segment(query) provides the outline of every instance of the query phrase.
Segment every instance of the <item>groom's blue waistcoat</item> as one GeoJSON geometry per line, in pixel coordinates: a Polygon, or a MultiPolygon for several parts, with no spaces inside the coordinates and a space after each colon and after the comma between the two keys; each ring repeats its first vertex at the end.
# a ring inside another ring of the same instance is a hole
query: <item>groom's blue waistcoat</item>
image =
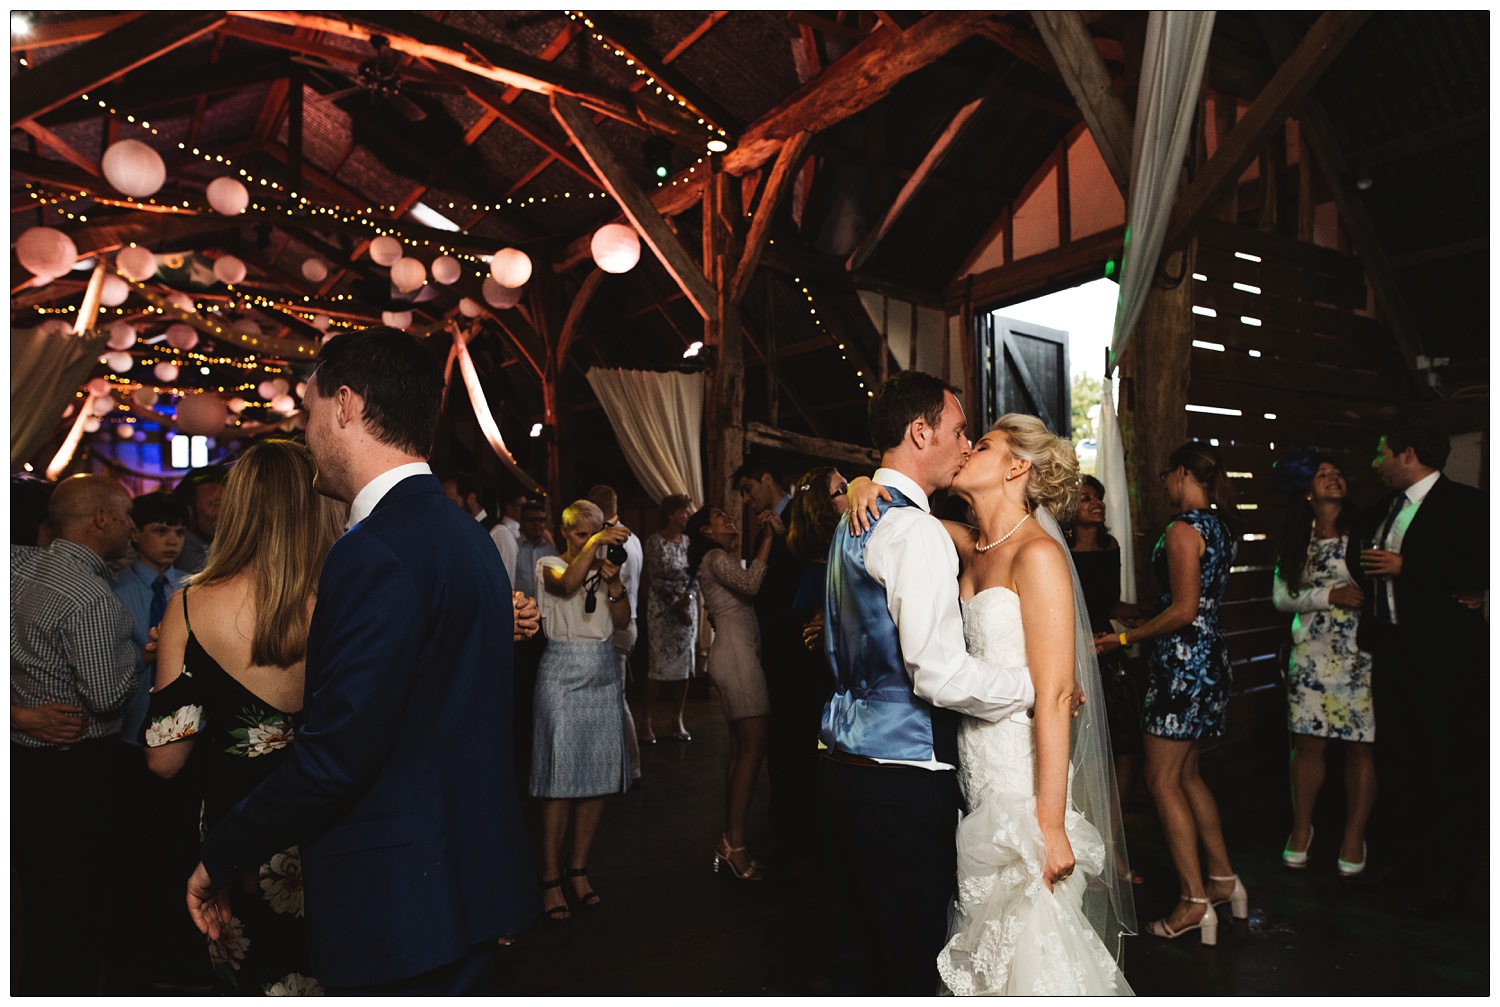
{"type": "MultiPolygon", "coordinates": [[[[830,548],[827,577],[824,642],[835,679],[835,689],[823,712],[819,739],[829,749],[871,758],[922,762],[935,760],[956,764],[956,717],[916,697],[903,659],[896,626],[889,612],[886,590],[867,572],[865,552],[871,532],[859,537],[850,533],[847,516],[839,525],[830,548]]],[[[916,506],[896,489],[887,487],[894,502],[878,504],[882,515],[891,507],[916,506]]]]}

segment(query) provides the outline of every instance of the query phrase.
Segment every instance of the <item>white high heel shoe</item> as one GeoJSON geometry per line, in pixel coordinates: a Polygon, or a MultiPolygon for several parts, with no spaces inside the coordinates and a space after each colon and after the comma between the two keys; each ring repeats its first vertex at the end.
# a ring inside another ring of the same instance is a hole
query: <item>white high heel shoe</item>
{"type": "Polygon", "coordinates": [[[1357,863],[1352,863],[1341,858],[1337,859],[1337,868],[1340,875],[1346,878],[1356,877],[1364,872],[1368,858],[1367,853],[1367,844],[1362,844],[1361,860],[1357,863]]]}
{"type": "Polygon", "coordinates": [[[1215,907],[1226,903],[1230,904],[1232,917],[1239,920],[1248,920],[1248,893],[1238,876],[1238,874],[1226,876],[1207,876],[1208,880],[1220,882],[1233,881],[1233,889],[1228,897],[1211,901],[1211,905],[1215,907]]]}
{"type": "Polygon", "coordinates": [[[1306,848],[1300,852],[1292,850],[1290,836],[1283,851],[1282,858],[1285,866],[1292,869],[1304,869],[1308,863],[1308,856],[1314,835],[1314,830],[1310,828],[1308,842],[1306,848]]]}
{"type": "Polygon", "coordinates": [[[1218,917],[1209,899],[1186,896],[1182,896],[1181,901],[1204,905],[1206,909],[1201,919],[1195,923],[1176,930],[1170,927],[1166,918],[1149,922],[1146,926],[1146,932],[1154,936],[1173,939],[1195,930],[1199,931],[1202,945],[1215,946],[1217,942],[1218,917]]]}

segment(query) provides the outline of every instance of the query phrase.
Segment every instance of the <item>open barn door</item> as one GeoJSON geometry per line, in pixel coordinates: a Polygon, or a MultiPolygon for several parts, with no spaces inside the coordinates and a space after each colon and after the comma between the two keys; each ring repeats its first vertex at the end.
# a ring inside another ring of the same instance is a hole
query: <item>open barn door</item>
{"type": "Polygon", "coordinates": [[[978,430],[983,431],[1002,415],[1009,412],[1027,413],[1039,416],[1050,430],[1062,437],[1071,438],[1071,386],[1069,356],[1069,337],[1067,332],[1013,319],[992,312],[977,316],[978,385],[982,423],[978,430]]]}

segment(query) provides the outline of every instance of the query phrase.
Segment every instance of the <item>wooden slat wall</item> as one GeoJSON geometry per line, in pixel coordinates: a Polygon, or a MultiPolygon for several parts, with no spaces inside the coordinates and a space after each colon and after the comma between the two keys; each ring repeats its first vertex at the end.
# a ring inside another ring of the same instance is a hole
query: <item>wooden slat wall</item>
{"type": "Polygon", "coordinates": [[[1195,314],[1195,340],[1224,348],[1193,348],[1188,404],[1240,410],[1241,416],[1188,412],[1189,437],[1216,442],[1229,472],[1245,473],[1231,481],[1239,497],[1242,541],[1222,613],[1238,694],[1273,683],[1280,673],[1279,658],[1289,640],[1289,617],[1275,611],[1270,600],[1275,546],[1288,501],[1269,487],[1270,468],[1290,444],[1315,445],[1342,465],[1355,501],[1370,504],[1380,492],[1370,467],[1381,421],[1411,398],[1411,389],[1392,340],[1377,320],[1355,313],[1368,302],[1362,269],[1358,259],[1276,235],[1215,221],[1201,229],[1196,271],[1207,279],[1193,281],[1193,306],[1215,310],[1216,317],[1195,314]],[[1260,257],[1259,263],[1236,256],[1237,251],[1260,257]],[[1234,287],[1236,283],[1260,289],[1258,294],[1234,287]]]}

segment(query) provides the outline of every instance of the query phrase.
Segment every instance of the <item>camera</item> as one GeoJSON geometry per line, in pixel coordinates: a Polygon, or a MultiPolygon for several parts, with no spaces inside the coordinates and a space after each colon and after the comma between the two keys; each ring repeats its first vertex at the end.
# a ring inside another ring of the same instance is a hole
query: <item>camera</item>
{"type": "Polygon", "coordinates": [[[622,545],[612,543],[606,546],[606,558],[608,562],[618,567],[623,567],[628,557],[628,553],[622,545]]]}

